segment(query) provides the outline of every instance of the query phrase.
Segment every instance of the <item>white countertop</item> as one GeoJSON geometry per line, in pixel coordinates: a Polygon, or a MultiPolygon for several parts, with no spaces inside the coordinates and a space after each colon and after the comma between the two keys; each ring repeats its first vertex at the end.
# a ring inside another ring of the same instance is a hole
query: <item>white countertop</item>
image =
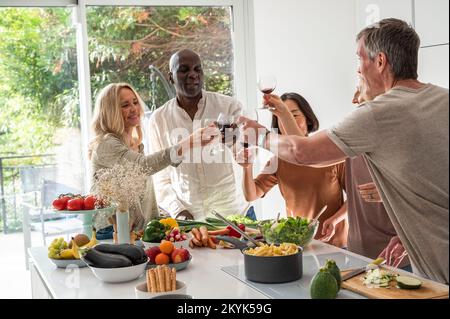
{"type": "MultiPolygon", "coordinates": [[[[230,299],[234,298],[243,299],[257,299],[268,298],[267,295],[251,287],[242,281],[223,271],[221,267],[234,266],[242,266],[244,261],[241,251],[234,249],[220,249],[199,248],[190,250],[193,259],[187,268],[177,273],[177,278],[187,284],[187,293],[198,299],[230,299]]],[[[97,279],[88,267],[77,269],[59,269],[47,258],[47,247],[34,247],[29,250],[29,255],[43,282],[53,298],[62,299],[80,298],[85,299],[96,299],[135,298],[134,286],[146,281],[143,276],[131,282],[112,284],[103,282],[97,279]]],[[[318,241],[314,241],[303,253],[303,256],[311,256],[316,259],[316,256],[327,254],[334,254],[342,260],[343,254],[364,263],[372,261],[369,259],[318,241]]],[[[339,294],[344,298],[362,298],[360,296],[345,290],[344,294],[339,294]]],[[[298,298],[309,296],[309,292],[304,288],[298,298]]]]}

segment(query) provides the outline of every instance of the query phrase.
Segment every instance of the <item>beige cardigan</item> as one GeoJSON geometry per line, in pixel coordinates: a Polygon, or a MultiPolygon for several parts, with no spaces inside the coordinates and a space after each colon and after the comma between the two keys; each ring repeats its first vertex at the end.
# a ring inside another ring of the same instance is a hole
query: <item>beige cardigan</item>
{"type": "MultiPolygon", "coordinates": [[[[143,144],[139,144],[139,152],[133,151],[119,138],[112,134],[107,134],[92,150],[91,158],[92,172],[92,185],[91,192],[95,191],[96,183],[95,175],[98,170],[105,168],[110,168],[116,164],[128,161],[140,166],[149,174],[146,186],[146,191],[144,196],[140,203],[137,207],[130,208],[130,220],[134,225],[133,229],[138,230],[143,229],[149,220],[158,216],[159,212],[158,206],[155,197],[154,188],[151,175],[171,165],[178,166],[182,161],[172,162],[170,154],[173,152],[173,147],[155,153],[147,156],[143,152],[143,144]]],[[[115,214],[115,212],[101,212],[94,214],[93,223],[96,229],[102,229],[110,225],[107,218],[115,214]]]]}

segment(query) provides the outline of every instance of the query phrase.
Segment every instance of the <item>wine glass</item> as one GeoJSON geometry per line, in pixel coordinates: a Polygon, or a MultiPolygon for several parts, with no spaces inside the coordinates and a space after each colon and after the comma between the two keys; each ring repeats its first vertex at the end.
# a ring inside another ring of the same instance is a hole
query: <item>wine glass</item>
{"type": "MultiPolygon", "coordinates": [[[[232,144],[234,141],[234,134],[233,132],[237,127],[234,116],[223,113],[220,113],[216,121],[217,126],[219,129],[221,133],[221,143],[224,144],[232,144]],[[232,139],[231,141],[230,139],[230,135],[232,139]]],[[[214,155],[221,151],[224,151],[223,147],[219,145],[211,149],[211,155],[214,155]]]]}
{"type": "MultiPolygon", "coordinates": [[[[251,120],[258,122],[259,120],[258,110],[262,108],[253,108],[249,107],[242,110],[242,116],[243,116],[251,120]]],[[[239,140],[240,146],[244,148],[250,148],[253,144],[254,143],[249,143],[249,141],[245,139],[244,135],[242,134],[240,139],[239,140]]]]}
{"type": "MultiPolygon", "coordinates": [[[[270,94],[275,90],[277,83],[276,79],[274,75],[263,75],[259,77],[258,82],[258,87],[260,91],[264,94],[270,94]]],[[[260,109],[267,109],[267,107],[265,104],[261,107],[258,108],[260,109]]]]}

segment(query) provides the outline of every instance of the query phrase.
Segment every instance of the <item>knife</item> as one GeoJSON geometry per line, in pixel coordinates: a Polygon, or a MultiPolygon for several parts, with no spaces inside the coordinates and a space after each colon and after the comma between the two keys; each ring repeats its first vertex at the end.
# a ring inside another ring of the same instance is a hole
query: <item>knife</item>
{"type": "Polygon", "coordinates": [[[342,276],[342,281],[344,281],[352,278],[359,275],[359,274],[363,273],[372,266],[377,266],[381,265],[385,263],[385,260],[382,258],[376,258],[378,259],[374,260],[369,264],[367,266],[355,269],[346,274],[342,276]]]}

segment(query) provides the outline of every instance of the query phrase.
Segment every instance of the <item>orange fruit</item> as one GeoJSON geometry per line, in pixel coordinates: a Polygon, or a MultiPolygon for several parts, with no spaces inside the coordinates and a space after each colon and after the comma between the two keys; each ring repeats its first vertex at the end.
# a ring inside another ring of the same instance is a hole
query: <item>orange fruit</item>
{"type": "Polygon", "coordinates": [[[171,254],[174,248],[174,247],[173,243],[169,241],[163,240],[159,246],[161,252],[166,254],[169,255],[171,254]]]}
{"type": "Polygon", "coordinates": [[[155,263],[158,265],[169,264],[170,258],[169,260],[169,256],[163,253],[159,253],[155,258],[155,263]]]}

